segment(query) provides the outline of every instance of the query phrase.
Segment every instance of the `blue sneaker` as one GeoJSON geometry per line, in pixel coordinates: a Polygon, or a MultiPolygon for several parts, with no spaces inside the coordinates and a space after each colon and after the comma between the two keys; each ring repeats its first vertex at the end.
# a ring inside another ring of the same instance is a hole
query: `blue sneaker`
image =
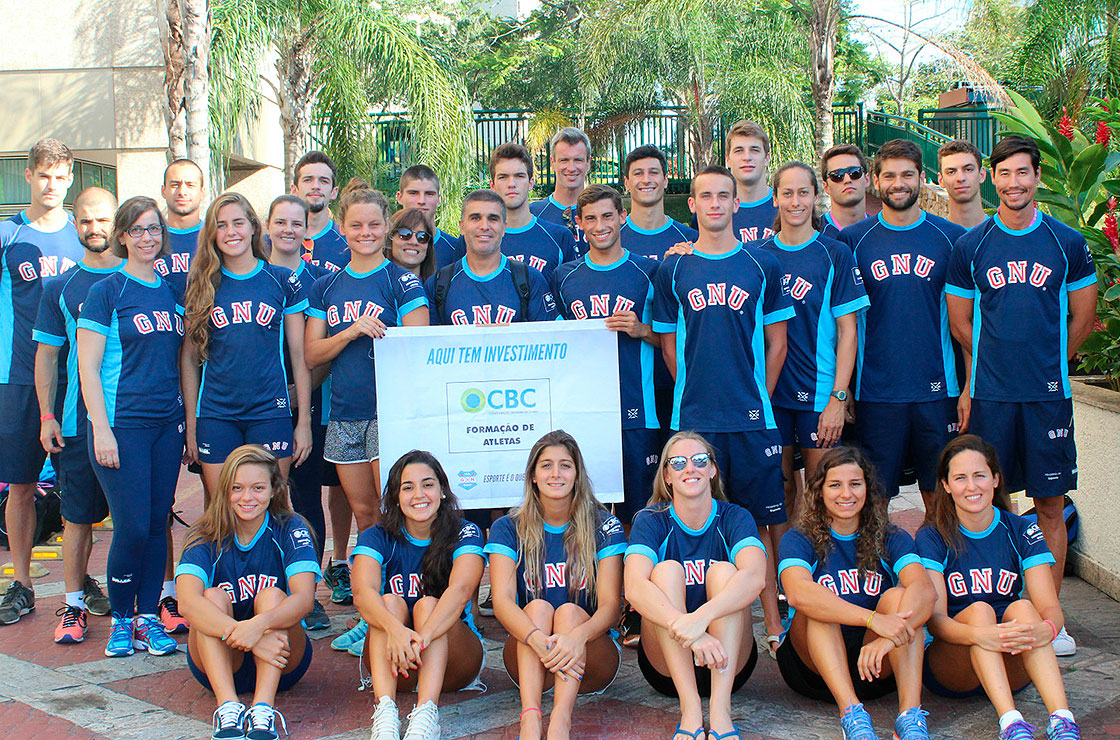
{"type": "Polygon", "coordinates": [[[278,740],[278,733],[276,729],[276,722],[278,718],[283,729],[287,735],[286,723],[282,715],[271,706],[263,702],[255,704],[246,711],[244,724],[246,740],[278,740]]]}
{"type": "Polygon", "coordinates": [[[1057,717],[1052,715],[1050,723],[1047,728],[1046,732],[1047,740],[1080,740],[1080,734],[1078,725],[1074,722],[1061,717],[1057,717]]]}
{"type": "Polygon", "coordinates": [[[999,740],[1034,740],[1035,736],[1035,727],[1023,720],[1017,720],[1000,732],[999,740]]]}
{"type": "Polygon", "coordinates": [[[134,620],[133,646],[138,649],[146,650],[150,655],[159,656],[167,655],[176,652],[179,648],[178,643],[168,635],[159,619],[154,615],[138,615],[134,620]]]}
{"type": "Polygon", "coordinates": [[[134,653],[132,619],[115,613],[112,617],[112,625],[108,641],[104,652],[107,657],[125,657],[134,653]]]}
{"type": "Polygon", "coordinates": [[[244,705],[236,701],[226,701],[219,706],[214,713],[213,718],[214,730],[212,734],[212,740],[243,740],[245,736],[245,721],[246,709],[244,705]]]}
{"type": "Polygon", "coordinates": [[[368,628],[367,624],[364,620],[360,620],[354,627],[335,638],[331,643],[332,649],[343,651],[349,651],[353,644],[364,645],[368,628]]]}
{"type": "Polygon", "coordinates": [[[870,716],[864,708],[863,703],[848,706],[841,718],[844,740],[879,740],[874,731],[870,716]]]}
{"type": "Polygon", "coordinates": [[[897,717],[895,723],[894,740],[929,740],[928,728],[925,717],[929,714],[919,706],[908,710],[897,717]]]}

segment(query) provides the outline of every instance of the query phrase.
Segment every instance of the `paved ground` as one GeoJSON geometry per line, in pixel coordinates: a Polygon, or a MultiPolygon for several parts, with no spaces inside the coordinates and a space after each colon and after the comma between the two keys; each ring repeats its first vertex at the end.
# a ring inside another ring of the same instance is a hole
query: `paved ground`
{"type": "MultiPolygon", "coordinates": [[[[191,677],[182,654],[160,658],[139,655],[121,659],[106,659],[102,652],[108,629],[108,618],[92,618],[88,640],[79,646],[55,646],[50,638],[57,619],[52,614],[61,602],[61,563],[47,561],[48,574],[35,581],[39,608],[15,626],[0,628],[0,737],[8,740],[72,738],[209,738],[213,699],[191,677]]],[[[1077,657],[1062,660],[1068,694],[1086,740],[1120,738],[1120,614],[1117,604],[1079,580],[1067,579],[1063,596],[1068,624],[1081,645],[1077,657]]],[[[358,690],[357,659],[330,650],[325,638],[341,632],[352,609],[329,606],[333,629],[316,640],[316,653],[307,677],[278,702],[293,738],[365,739],[368,735],[372,696],[358,690]]],[[[774,663],[763,656],[752,679],[733,699],[744,740],[840,739],[841,733],[832,708],[796,696],[784,687],[774,663]]],[[[605,695],[580,701],[572,738],[669,738],[677,720],[675,702],[653,694],[638,672],[635,651],[625,650],[621,675],[605,695]]],[[[444,698],[441,716],[444,737],[513,740],[517,733],[518,697],[501,667],[499,625],[492,619],[481,619],[487,646],[486,692],[465,692],[444,698]]],[[[995,738],[995,713],[984,700],[950,701],[926,697],[934,738],[995,738]]],[[[197,513],[201,499],[197,478],[183,474],[177,507],[190,522],[197,513]]],[[[920,497],[913,493],[901,497],[893,518],[912,530],[920,520],[920,497]]],[[[883,738],[890,738],[896,706],[891,696],[869,707],[883,738]]],[[[1019,704],[1029,720],[1041,723],[1046,712],[1033,688],[1020,694],[1019,704]]],[[[91,569],[102,581],[110,532],[100,532],[91,569]]],[[[401,697],[402,711],[410,708],[415,695],[401,697]]],[[[320,599],[326,603],[328,594],[321,588],[320,599]]]]}

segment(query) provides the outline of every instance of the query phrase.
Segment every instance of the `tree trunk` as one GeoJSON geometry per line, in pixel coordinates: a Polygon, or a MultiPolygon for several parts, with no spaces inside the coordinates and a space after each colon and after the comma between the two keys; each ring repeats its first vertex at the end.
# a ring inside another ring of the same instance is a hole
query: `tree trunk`
{"type": "Polygon", "coordinates": [[[315,54],[310,27],[295,30],[278,51],[276,64],[281,127],[284,141],[284,168],[286,189],[290,187],[294,177],[294,166],[299,159],[311,146],[311,126],[314,106],[315,88],[315,76],[313,72],[315,54]]]}
{"type": "Polygon", "coordinates": [[[835,43],[840,16],[839,0],[813,0],[810,19],[811,89],[814,104],[815,126],[815,143],[817,158],[833,145],[833,120],[835,43]]]}
{"type": "Polygon", "coordinates": [[[209,117],[209,56],[211,32],[211,20],[207,0],[183,0],[183,43],[186,65],[185,88],[185,132],[188,155],[210,179],[209,194],[218,194],[224,187],[224,179],[211,163],[209,117]]]}
{"type": "Polygon", "coordinates": [[[164,85],[167,105],[165,116],[168,132],[168,162],[187,157],[186,131],[185,84],[184,80],[186,67],[183,44],[182,11],[179,0],[169,0],[166,17],[167,26],[164,30],[163,43],[165,63],[165,74],[164,85]]]}

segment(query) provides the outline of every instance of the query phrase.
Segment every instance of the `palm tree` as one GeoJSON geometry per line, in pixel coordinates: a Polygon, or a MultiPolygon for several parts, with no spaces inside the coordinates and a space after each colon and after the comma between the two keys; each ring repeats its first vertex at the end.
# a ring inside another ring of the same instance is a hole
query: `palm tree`
{"type": "Polygon", "coordinates": [[[206,0],[170,0],[167,5],[162,37],[165,62],[164,86],[167,106],[165,110],[169,141],[168,152],[170,160],[189,157],[198,163],[203,172],[210,173],[209,78],[209,47],[211,34],[210,15],[206,0]]]}
{"type": "Polygon", "coordinates": [[[813,102],[815,152],[818,158],[833,145],[833,119],[832,110],[835,94],[834,82],[835,48],[843,7],[842,0],[810,0],[808,5],[797,0],[787,0],[802,18],[807,29],[806,34],[810,52],[809,79],[813,102]]]}
{"type": "Polygon", "coordinates": [[[312,122],[318,117],[326,151],[341,158],[353,157],[355,144],[370,140],[369,115],[375,106],[403,105],[411,114],[412,158],[434,167],[444,181],[445,208],[450,212],[457,208],[457,196],[467,178],[467,143],[472,130],[469,101],[460,83],[418,41],[415,33],[401,17],[368,0],[213,0],[214,34],[212,49],[213,113],[223,145],[228,146],[240,120],[255,107],[261,82],[270,88],[279,106],[284,142],[285,181],[290,182],[295,162],[310,145],[312,122]],[[275,83],[246,60],[258,60],[274,54],[275,83]]]}

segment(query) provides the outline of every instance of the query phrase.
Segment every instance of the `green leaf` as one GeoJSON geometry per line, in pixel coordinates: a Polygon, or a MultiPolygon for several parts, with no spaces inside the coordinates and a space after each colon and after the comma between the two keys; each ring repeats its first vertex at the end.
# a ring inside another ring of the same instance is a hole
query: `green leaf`
{"type": "Polygon", "coordinates": [[[1040,115],[1035,108],[1028,100],[1018,93],[1012,90],[1007,90],[1014,104],[1014,108],[1023,122],[1029,127],[1034,129],[1037,135],[1041,135],[1043,131],[1043,121],[1040,115]]]}
{"type": "Polygon", "coordinates": [[[1073,199],[1063,194],[1052,191],[1046,188],[1039,188],[1036,192],[1035,199],[1044,203],[1061,207],[1072,211],[1077,209],[1077,205],[1074,203],[1073,199]]]}
{"type": "Polygon", "coordinates": [[[1120,285],[1112,285],[1104,294],[1104,299],[1110,301],[1115,300],[1120,297],[1120,285]]]}
{"type": "Polygon", "coordinates": [[[1069,182],[1070,194],[1079,199],[1079,206],[1084,204],[1083,198],[1102,173],[1107,151],[1103,145],[1094,143],[1080,152],[1071,164],[1069,182]]]}
{"type": "Polygon", "coordinates": [[[1048,138],[1059,155],[1061,164],[1064,169],[1068,170],[1075,156],[1074,150],[1071,142],[1064,136],[1050,123],[1043,123],[1048,134],[1048,138]]]}

